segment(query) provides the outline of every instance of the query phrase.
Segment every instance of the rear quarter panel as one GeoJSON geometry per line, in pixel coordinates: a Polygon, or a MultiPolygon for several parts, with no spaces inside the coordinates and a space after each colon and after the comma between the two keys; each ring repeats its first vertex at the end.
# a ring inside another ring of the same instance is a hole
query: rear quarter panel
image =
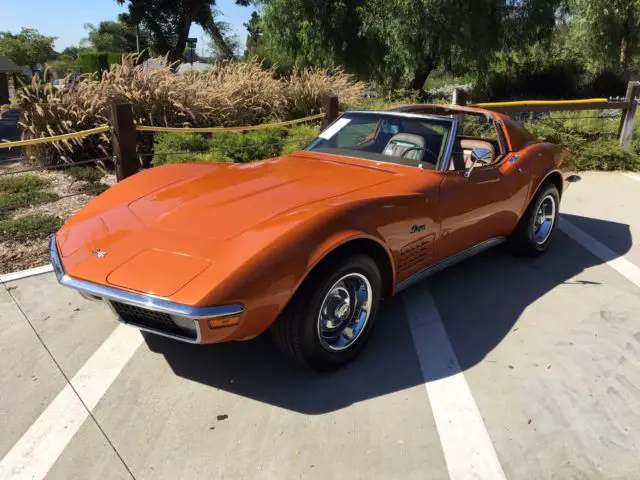
{"type": "Polygon", "coordinates": [[[568,185],[565,179],[570,175],[573,169],[571,152],[560,146],[550,143],[542,142],[529,145],[520,152],[523,158],[523,166],[530,173],[529,186],[528,205],[544,181],[548,179],[551,174],[561,175],[562,180],[561,195],[566,189],[568,185]]]}

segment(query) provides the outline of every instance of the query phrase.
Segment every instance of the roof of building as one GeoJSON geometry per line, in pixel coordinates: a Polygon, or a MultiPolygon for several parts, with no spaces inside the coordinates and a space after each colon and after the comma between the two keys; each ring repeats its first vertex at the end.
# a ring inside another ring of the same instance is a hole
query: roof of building
{"type": "Polygon", "coordinates": [[[0,55],[0,72],[20,73],[22,72],[22,68],[18,66],[12,61],[8,58],[0,55]]]}

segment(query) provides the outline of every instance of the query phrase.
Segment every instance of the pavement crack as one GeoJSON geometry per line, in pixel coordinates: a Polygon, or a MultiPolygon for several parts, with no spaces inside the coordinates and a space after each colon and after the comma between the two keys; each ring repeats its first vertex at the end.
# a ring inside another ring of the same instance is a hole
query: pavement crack
{"type": "Polygon", "coordinates": [[[42,338],[16,298],[13,296],[12,291],[8,289],[5,283],[0,281],[0,285],[4,287],[13,302],[29,325],[36,337],[51,359],[56,367],[78,399],[105,439],[132,479],[136,480],[135,476],[115,446],[109,438],[93,413],[88,407],[83,399],[75,388],[57,360],[42,338]]]}

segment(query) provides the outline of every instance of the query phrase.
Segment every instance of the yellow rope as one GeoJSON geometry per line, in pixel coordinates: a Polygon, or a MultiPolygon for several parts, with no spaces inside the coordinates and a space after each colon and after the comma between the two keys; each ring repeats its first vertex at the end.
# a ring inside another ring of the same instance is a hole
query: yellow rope
{"type": "Polygon", "coordinates": [[[608,99],[604,98],[594,98],[590,99],[570,100],[548,101],[540,101],[536,100],[530,101],[520,101],[500,102],[478,103],[469,106],[484,108],[499,107],[508,107],[512,106],[516,107],[521,106],[546,105],[552,106],[571,105],[576,105],[592,103],[608,103],[608,99]]]}
{"type": "Polygon", "coordinates": [[[67,140],[76,138],[80,138],[109,131],[110,127],[108,126],[101,126],[92,129],[66,134],[48,137],[44,137],[32,139],[4,143],[0,142],[0,149],[6,149],[25,146],[48,143],[67,140]]]}
{"type": "Polygon", "coordinates": [[[268,124],[263,124],[251,126],[235,127],[167,127],[145,126],[142,125],[136,126],[136,130],[142,132],[172,132],[195,133],[235,132],[250,131],[292,125],[319,119],[324,118],[324,113],[294,120],[268,124]]]}

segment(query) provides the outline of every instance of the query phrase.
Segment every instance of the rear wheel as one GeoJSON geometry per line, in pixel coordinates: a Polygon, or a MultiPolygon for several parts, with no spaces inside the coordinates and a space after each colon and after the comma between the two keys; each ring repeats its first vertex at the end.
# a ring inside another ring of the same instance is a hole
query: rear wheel
{"type": "Polygon", "coordinates": [[[546,183],[541,187],[529,206],[509,239],[512,250],[517,254],[531,256],[538,256],[547,250],[555,233],[559,212],[560,196],[557,187],[551,183],[546,183]]]}
{"type": "Polygon", "coordinates": [[[381,279],[380,272],[375,262],[369,256],[357,255],[339,261],[330,261],[322,265],[307,278],[277,321],[271,329],[272,337],[279,348],[298,362],[320,371],[332,370],[341,366],[355,358],[364,348],[372,332],[381,294],[381,279]]]}

